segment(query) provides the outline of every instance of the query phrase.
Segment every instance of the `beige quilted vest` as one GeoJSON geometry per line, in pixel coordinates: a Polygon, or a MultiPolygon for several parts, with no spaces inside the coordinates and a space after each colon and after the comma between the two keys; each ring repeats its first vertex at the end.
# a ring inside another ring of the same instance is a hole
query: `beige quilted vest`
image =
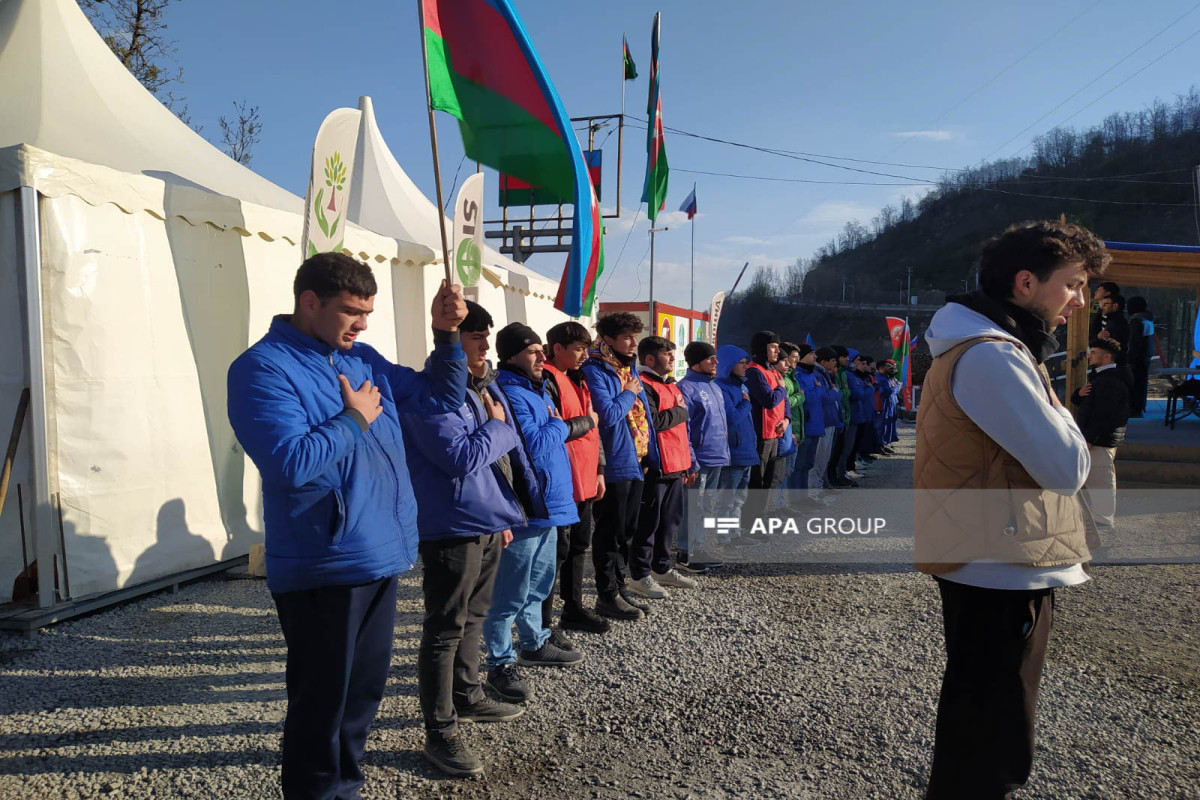
{"type": "MultiPolygon", "coordinates": [[[[917,442],[914,469],[915,515],[915,567],[927,574],[944,574],[971,562],[985,560],[1041,567],[1090,562],[1089,542],[1099,542],[1090,515],[1077,496],[1067,496],[1040,488],[1019,462],[982,431],[965,413],[952,396],[951,383],[956,362],[969,348],[986,341],[1009,341],[998,337],[981,337],[965,341],[935,358],[924,380],[917,424],[917,442]]],[[[1060,405],[1051,390],[1044,368],[1039,367],[1050,402],[1060,405]]]]}

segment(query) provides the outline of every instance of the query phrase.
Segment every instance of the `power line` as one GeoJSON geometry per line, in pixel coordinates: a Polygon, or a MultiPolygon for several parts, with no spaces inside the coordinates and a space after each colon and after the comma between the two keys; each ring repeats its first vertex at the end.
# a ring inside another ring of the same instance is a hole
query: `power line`
{"type": "Polygon", "coordinates": [[[1009,145],[1087,89],[1096,83],[1153,41],[1165,33],[1188,16],[1200,8],[1200,3],[1197,4],[1136,47],[1099,75],[1094,78],[1051,109],[982,159],[986,161],[1009,145]]]}
{"type": "Polygon", "coordinates": [[[895,186],[929,186],[929,182],[912,183],[892,182],[873,182],[833,181],[795,178],[760,176],[688,169],[672,167],[671,171],[684,173],[764,181],[833,185],[895,186]]]}
{"type": "Polygon", "coordinates": [[[605,282],[598,295],[602,295],[606,290],[609,282],[615,273],[621,262],[621,259],[625,250],[641,210],[642,204],[640,203],[631,222],[629,230],[618,255],[613,265],[612,270],[608,272],[608,276],[605,280],[605,282]]]}
{"type": "Polygon", "coordinates": [[[1193,207],[1195,203],[1170,203],[1158,202],[1106,200],[1066,196],[1046,195],[1031,193],[1017,192],[986,186],[975,186],[970,188],[1009,195],[1033,198],[1052,199],[1056,200],[1130,206],[1155,206],[1178,207],[1193,207]]]}

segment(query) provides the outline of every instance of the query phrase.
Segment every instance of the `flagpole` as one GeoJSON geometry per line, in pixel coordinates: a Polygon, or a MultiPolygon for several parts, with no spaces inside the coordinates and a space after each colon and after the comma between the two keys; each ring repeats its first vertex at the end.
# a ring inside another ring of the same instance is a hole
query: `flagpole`
{"type": "MultiPolygon", "coordinates": [[[[694,273],[694,236],[695,224],[694,220],[695,216],[693,213],[691,223],[691,285],[690,308],[693,312],[695,311],[694,298],[694,290],[695,286],[694,273]]],[[[694,182],[692,195],[694,203],[696,184],[694,182]]]]}
{"type": "Polygon", "coordinates": [[[623,132],[625,101],[625,51],[626,39],[623,33],[622,64],[621,91],[621,108],[618,125],[618,153],[616,197],[616,217],[620,219],[621,187],[621,159],[623,143],[623,132]]]}
{"type": "Polygon", "coordinates": [[[424,73],[431,144],[441,239],[444,264],[444,274],[447,287],[453,283],[451,269],[448,240],[443,209],[445,208],[440,170],[439,153],[434,110],[432,106],[432,99],[428,68],[428,59],[425,28],[424,0],[418,0],[421,47],[424,73]]]}

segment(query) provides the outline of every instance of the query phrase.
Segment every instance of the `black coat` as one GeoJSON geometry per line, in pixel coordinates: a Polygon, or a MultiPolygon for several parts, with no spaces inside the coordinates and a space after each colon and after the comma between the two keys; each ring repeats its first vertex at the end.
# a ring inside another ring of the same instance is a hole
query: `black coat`
{"type": "Polygon", "coordinates": [[[1109,332],[1110,336],[1121,345],[1121,355],[1118,359],[1118,363],[1123,363],[1127,357],[1130,341],[1130,324],[1123,311],[1118,311],[1113,313],[1099,315],[1101,319],[1101,329],[1109,332]]]}
{"type": "Polygon", "coordinates": [[[1075,406],[1075,417],[1087,444],[1099,447],[1117,447],[1124,442],[1125,430],[1130,412],[1133,383],[1132,375],[1126,366],[1119,365],[1096,373],[1091,379],[1092,390],[1087,396],[1081,396],[1078,390],[1071,396],[1075,406]]]}

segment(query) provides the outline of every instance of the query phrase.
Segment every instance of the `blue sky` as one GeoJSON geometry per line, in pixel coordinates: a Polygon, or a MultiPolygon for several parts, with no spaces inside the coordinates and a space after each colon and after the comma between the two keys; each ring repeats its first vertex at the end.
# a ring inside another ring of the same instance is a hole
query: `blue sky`
{"type": "MultiPolygon", "coordinates": [[[[922,166],[958,167],[1028,152],[1029,140],[1075,114],[1068,125],[1087,127],[1113,111],[1134,110],[1189,90],[1200,71],[1200,4],[1187,0],[1141,3],[1116,0],[990,4],[942,1],[807,3],[767,0],[738,3],[695,0],[581,2],[577,0],[513,0],[571,116],[616,113],[621,106],[620,41],[627,33],[640,76],[626,85],[626,112],[643,118],[646,101],[650,26],[655,9],[663,12],[661,65],[665,123],[685,131],[772,148],[922,166]],[[1163,29],[1168,29],[1029,130],[1025,129],[1163,29]]],[[[346,0],[340,3],[183,0],[168,12],[169,33],[177,42],[191,117],[216,139],[218,118],[239,98],[258,105],[265,128],[251,168],[302,196],[315,132],[326,113],[370,94],[383,135],[402,165],[430,198],[434,193],[425,106],[416,1],[346,0]]],[[[682,170],[830,181],[898,182],[893,178],[867,175],[668,134],[671,186],[656,245],[656,300],[688,305],[691,230],[677,210],[695,181],[700,211],[695,226],[696,306],[705,308],[714,291],[728,288],[744,262],[782,266],[817,249],[853,217],[866,224],[883,204],[922,194],[920,186],[853,186],[760,181],[691,174],[682,170]]],[[[649,280],[645,209],[631,227],[640,196],[645,160],[644,129],[626,128],[621,220],[608,221],[608,273],[601,280],[601,301],[646,300],[649,280]]],[[[444,179],[452,181],[463,152],[453,118],[438,115],[444,179]]],[[[616,135],[606,141],[603,206],[612,211],[616,157],[616,135]]],[[[935,181],[937,169],[840,163],[935,181]]],[[[563,256],[536,256],[528,266],[558,278],[563,256]]],[[[496,198],[493,177],[486,190],[489,204],[496,198]]]]}

